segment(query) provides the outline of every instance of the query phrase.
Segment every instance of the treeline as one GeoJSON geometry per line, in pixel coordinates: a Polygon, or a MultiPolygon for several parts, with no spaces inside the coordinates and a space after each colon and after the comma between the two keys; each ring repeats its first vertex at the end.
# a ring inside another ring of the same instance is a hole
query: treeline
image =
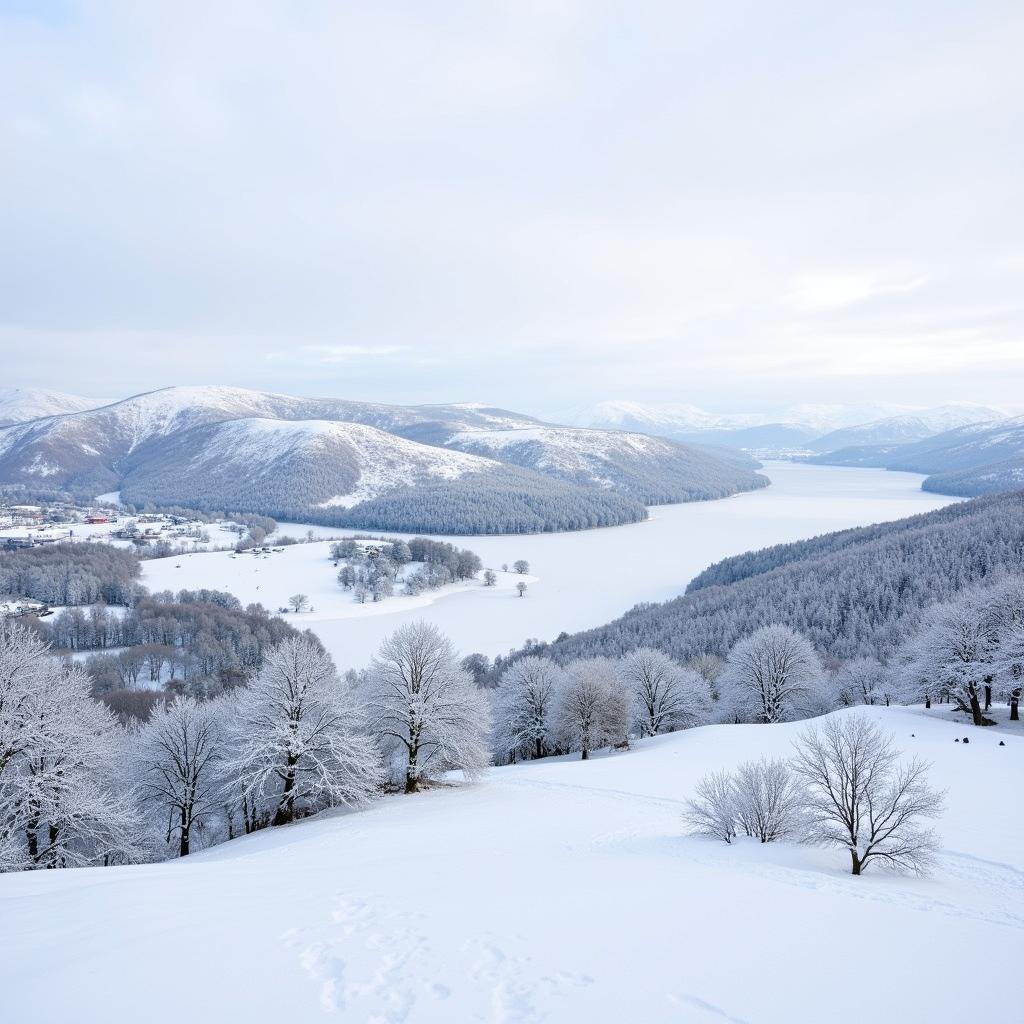
{"type": "MultiPolygon", "coordinates": [[[[334,527],[415,533],[494,534],[554,532],[609,526],[640,521],[648,514],[641,502],[626,495],[548,477],[516,466],[497,466],[493,472],[468,474],[455,479],[425,479],[409,486],[399,487],[349,508],[321,506],[328,498],[354,490],[359,476],[349,466],[335,467],[329,473],[318,463],[292,465],[287,472],[265,474],[249,479],[232,478],[230,493],[232,502],[283,521],[306,522],[334,527]]],[[[122,495],[138,503],[152,499],[166,501],[182,491],[180,479],[170,468],[165,476],[155,476],[156,468],[148,465],[122,484],[122,495]]],[[[225,503],[224,482],[213,473],[208,481],[191,482],[187,501],[201,509],[222,508],[225,503]]]]}
{"type": "Polygon", "coordinates": [[[468,474],[454,480],[432,481],[392,491],[348,509],[323,509],[295,511],[296,517],[331,526],[408,532],[468,534],[519,534],[566,531],[618,525],[646,519],[646,508],[637,500],[612,492],[575,485],[507,465],[500,474],[488,475],[468,474]]]}
{"type": "Polygon", "coordinates": [[[239,685],[246,676],[259,668],[269,648],[298,633],[285,621],[255,604],[243,609],[238,599],[229,594],[209,590],[182,591],[174,595],[167,591],[142,597],[121,615],[101,605],[90,608],[69,608],[36,627],[43,639],[61,651],[101,651],[84,662],[93,696],[105,698],[112,706],[128,708],[145,702],[127,701],[115,695],[118,691],[144,688],[209,697],[239,685]],[[117,653],[101,653],[113,648],[117,653]]]}
{"type": "Polygon", "coordinates": [[[37,635],[20,624],[0,623],[0,708],[17,708],[0,732],[0,871],[144,862],[178,856],[272,826],[283,825],[330,807],[361,805],[388,789],[414,792],[456,770],[476,779],[490,761],[488,702],[457,662],[452,645],[434,627],[421,623],[404,626],[387,639],[369,670],[342,678],[315,639],[292,632],[267,650],[263,663],[248,673],[243,684],[209,700],[180,694],[155,706],[145,724],[126,727],[90,694],[90,678],[80,666],[53,657],[37,635]]]}
{"type": "Polygon", "coordinates": [[[128,605],[144,592],[138,582],[141,571],[139,559],[134,552],[107,544],[93,544],[66,542],[0,553],[0,593],[27,597],[51,605],[87,605],[101,602],[111,605],[128,605]]]}
{"type": "Polygon", "coordinates": [[[841,532],[724,561],[698,577],[686,595],[663,604],[638,606],[611,624],[522,650],[511,659],[530,653],[546,653],[561,663],[577,657],[618,656],[639,647],[652,646],[683,662],[704,652],[723,656],[739,638],[770,624],[786,624],[806,636],[821,653],[838,661],[866,655],[885,661],[892,657],[905,637],[915,631],[924,610],[974,584],[1024,567],[1024,494],[1016,493],[980,499],[895,523],[841,532]]]}

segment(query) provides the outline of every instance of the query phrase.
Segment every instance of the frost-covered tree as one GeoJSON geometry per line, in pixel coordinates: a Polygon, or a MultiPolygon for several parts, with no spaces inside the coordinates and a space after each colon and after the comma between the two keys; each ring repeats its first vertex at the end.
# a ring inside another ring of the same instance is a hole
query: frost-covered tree
{"type": "Polygon", "coordinates": [[[798,719],[815,701],[815,691],[820,688],[823,672],[820,660],[809,641],[791,628],[779,625],[770,625],[762,628],[737,643],[730,652],[724,669],[718,681],[722,705],[741,721],[775,723],[798,719]]]}
{"type": "Polygon", "coordinates": [[[940,692],[950,697],[960,710],[971,716],[973,724],[977,726],[989,724],[983,713],[985,680],[993,673],[992,663],[999,637],[998,627],[981,596],[976,593],[965,593],[949,603],[932,608],[925,614],[921,630],[908,643],[905,650],[907,671],[927,693],[940,692]]]}
{"type": "Polygon", "coordinates": [[[490,762],[488,746],[490,715],[487,699],[475,685],[471,676],[460,666],[451,643],[434,625],[420,621],[401,626],[384,642],[367,675],[367,699],[371,725],[407,794],[419,790],[425,781],[452,770],[462,770],[467,778],[479,777],[490,762]]]}
{"type": "Polygon", "coordinates": [[[366,730],[365,711],[354,689],[339,678],[331,658],[309,638],[289,638],[267,653],[263,666],[247,687],[236,691],[224,765],[230,792],[244,798],[247,813],[269,818],[271,824],[280,825],[329,806],[362,804],[378,790],[382,776],[379,752],[366,730]]]}
{"type": "Polygon", "coordinates": [[[891,868],[923,873],[930,867],[938,843],[934,831],[922,826],[922,820],[940,816],[944,796],[928,787],[926,780],[927,765],[916,757],[901,764],[892,738],[865,715],[847,715],[826,720],[821,726],[808,729],[795,743],[796,753],[791,768],[804,784],[807,840],[848,850],[854,876],[876,861],[891,868]]]}
{"type": "Polygon", "coordinates": [[[485,570],[483,575],[484,585],[487,587],[491,587],[495,586],[497,577],[495,572],[490,569],[485,570]]]}
{"type": "Polygon", "coordinates": [[[307,595],[300,593],[292,595],[289,599],[289,606],[297,613],[303,611],[309,604],[309,599],[307,595]]]}
{"type": "Polygon", "coordinates": [[[510,757],[520,756],[540,758],[550,751],[554,726],[554,711],[559,688],[562,681],[562,669],[548,659],[532,656],[528,656],[516,662],[502,674],[495,697],[495,730],[496,740],[502,753],[510,757]]]}
{"type": "Polygon", "coordinates": [[[648,736],[701,724],[709,720],[712,704],[710,688],[706,680],[695,671],[681,667],[662,652],[649,648],[640,648],[624,656],[619,663],[619,673],[624,686],[632,696],[634,707],[634,721],[641,734],[648,736]]]}
{"type": "Polygon", "coordinates": [[[179,696],[168,705],[155,709],[148,722],[140,731],[135,745],[141,793],[149,808],[159,808],[160,819],[166,824],[165,841],[176,846],[178,856],[187,856],[191,851],[194,834],[220,806],[221,777],[218,763],[222,750],[221,716],[224,706],[219,702],[198,702],[190,696],[179,696]]]}
{"type": "Polygon", "coordinates": [[[737,819],[736,792],[732,774],[726,771],[706,773],[697,783],[693,797],[685,802],[683,816],[693,833],[722,840],[730,844],[737,834],[737,819]]]}
{"type": "Polygon", "coordinates": [[[891,692],[889,671],[875,658],[865,657],[854,659],[841,665],[834,676],[833,685],[837,702],[844,706],[889,704],[891,692]]]}
{"type": "Polygon", "coordinates": [[[568,749],[580,751],[582,760],[588,760],[591,752],[609,744],[622,742],[628,739],[631,706],[628,694],[621,681],[616,663],[610,659],[600,657],[573,661],[565,669],[565,678],[558,691],[555,713],[556,730],[561,744],[568,749]]]}
{"type": "Polygon", "coordinates": [[[523,559],[518,559],[513,564],[513,568],[516,573],[521,574],[525,574],[529,573],[529,562],[523,559]]]}
{"type": "Polygon", "coordinates": [[[56,661],[36,635],[17,625],[1,625],[0,630],[0,867],[63,867],[135,860],[143,856],[133,798],[125,779],[125,740],[109,711],[90,697],[88,675],[79,667],[56,661]]]}
{"type": "Polygon", "coordinates": [[[764,843],[786,838],[797,838],[802,834],[803,822],[802,814],[803,798],[802,787],[785,760],[764,758],[739,765],[733,776],[736,820],[746,835],[757,838],[764,843]]]}
{"type": "Polygon", "coordinates": [[[519,597],[523,597],[528,589],[525,582],[520,581],[516,584],[516,588],[518,592],[519,597]]]}

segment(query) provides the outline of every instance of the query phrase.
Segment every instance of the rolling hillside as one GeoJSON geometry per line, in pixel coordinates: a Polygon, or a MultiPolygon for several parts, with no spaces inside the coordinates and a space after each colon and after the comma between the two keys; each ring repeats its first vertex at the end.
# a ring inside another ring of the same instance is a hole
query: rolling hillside
{"type": "Polygon", "coordinates": [[[686,835],[682,806],[702,774],[763,756],[786,757],[804,725],[710,726],[638,742],[632,751],[587,761],[550,759],[492,770],[479,785],[454,784],[411,797],[389,796],[354,814],[335,812],[233,841],[174,863],[0,875],[6,943],[0,967],[7,1021],[94,1024],[135,1020],[144,1006],[147,1024],[180,1024],[184,999],[194,1020],[272,1024],[326,1020],[412,1024],[569,1022],[670,1024],[720,1024],[724,1022],[864,1024],[864,979],[881,1002],[878,1021],[975,1021],[1004,1024],[1019,1020],[1019,999],[1012,983],[1018,969],[1024,839],[1021,816],[1006,809],[1019,784],[1024,738],[991,728],[966,746],[952,742],[965,730],[939,712],[873,707],[862,711],[895,735],[900,754],[930,761],[929,782],[948,791],[935,873],[923,879],[874,871],[852,878],[845,852],[741,838],[731,845],[686,835]],[[957,970],[940,972],[935,951],[956,950],[957,970]]]}
{"type": "Polygon", "coordinates": [[[572,483],[619,492],[649,505],[718,498],[767,485],[768,480],[751,469],[695,448],[643,434],[558,427],[537,427],[511,430],[469,430],[457,432],[446,442],[448,447],[518,465],[572,483]]]}

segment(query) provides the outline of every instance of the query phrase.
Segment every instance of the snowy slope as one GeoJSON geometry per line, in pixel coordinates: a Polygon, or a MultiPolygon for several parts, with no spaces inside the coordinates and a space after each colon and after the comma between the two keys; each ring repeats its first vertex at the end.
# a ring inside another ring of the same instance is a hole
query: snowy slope
{"type": "Polygon", "coordinates": [[[875,466],[889,469],[930,474],[922,485],[927,490],[961,496],[971,496],[1021,488],[1024,484],[1024,415],[1011,418],[972,424],[938,434],[918,442],[893,446],[867,446],[842,449],[815,457],[811,461],[821,464],[875,466]]]}
{"type": "Polygon", "coordinates": [[[567,481],[621,492],[650,505],[718,497],[766,485],[767,481],[750,468],[727,461],[711,453],[645,434],[562,427],[537,426],[532,428],[497,430],[468,430],[457,432],[447,442],[447,446],[529,468],[567,481]]]}
{"type": "Polygon", "coordinates": [[[134,396],[111,405],[72,415],[61,415],[0,430],[0,482],[19,482],[113,490],[127,457],[149,441],[206,424],[249,418],[292,420],[327,420],[360,423],[392,432],[437,429],[437,420],[444,420],[446,432],[471,426],[535,422],[531,418],[480,406],[394,406],[326,398],[306,398],[226,386],[170,387],[134,396]]]}
{"type": "Polygon", "coordinates": [[[252,418],[201,426],[150,442],[136,453],[120,491],[125,502],[166,504],[179,503],[207,508],[290,509],[336,506],[347,508],[402,486],[413,486],[426,480],[454,480],[468,473],[491,473],[502,468],[490,460],[416,443],[363,424],[318,420],[298,421],[252,418]]]}
{"type": "Polygon", "coordinates": [[[980,405],[958,404],[937,407],[913,413],[884,418],[833,431],[811,442],[808,446],[817,452],[829,452],[855,446],[904,444],[923,440],[938,434],[968,425],[999,420],[1002,414],[997,410],[980,405]]]}
{"type": "Polygon", "coordinates": [[[1006,810],[1019,787],[1024,738],[997,730],[976,730],[969,747],[953,742],[966,728],[914,710],[875,708],[868,712],[896,734],[900,746],[933,762],[931,782],[949,789],[937,873],[925,880],[872,872],[853,879],[841,853],[741,840],[733,847],[684,835],[680,805],[701,773],[766,753],[785,755],[798,726],[718,726],[642,742],[632,751],[591,761],[539,762],[492,771],[482,785],[388,798],[361,812],[320,818],[249,837],[173,864],[0,875],[0,976],[5,1020],[42,1024],[96,1024],[144,1019],[150,1024],[177,1024],[183,1019],[271,1024],[325,1020],[417,1024],[492,1022],[813,1024],[1017,1022],[1021,1007],[1014,986],[1024,923],[1024,820],[1006,810]]]}
{"type": "Polygon", "coordinates": [[[8,425],[61,414],[78,412],[108,404],[109,400],[103,399],[93,399],[45,389],[10,387],[0,387],[0,426],[8,425]]]}

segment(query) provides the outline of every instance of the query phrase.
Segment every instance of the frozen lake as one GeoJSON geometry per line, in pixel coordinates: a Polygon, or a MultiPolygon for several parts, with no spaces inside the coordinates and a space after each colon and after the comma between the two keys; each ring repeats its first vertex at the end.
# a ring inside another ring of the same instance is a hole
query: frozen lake
{"type": "MultiPolygon", "coordinates": [[[[638,603],[663,601],[681,594],[689,581],[707,565],[729,555],[840,529],[892,520],[942,507],[957,499],[920,491],[920,475],[778,462],[764,465],[772,487],[718,501],[655,507],[646,523],[581,532],[519,536],[444,538],[478,553],[486,566],[496,568],[521,558],[529,560],[531,578],[526,596],[519,599],[508,576],[496,590],[472,583],[419,599],[396,599],[376,605],[358,605],[334,583],[335,572],[321,544],[295,546],[266,560],[230,559],[222,553],[145,562],[143,582],[153,590],[204,586],[231,590],[245,603],[258,600],[273,611],[297,591],[309,594],[316,612],[290,618],[319,634],[341,669],[366,665],[386,635],[404,622],[426,617],[450,636],[461,652],[504,653],[531,638],[550,641],[562,631],[572,632],[606,623],[638,603]]],[[[302,538],[308,527],[283,523],[281,532],[302,538]]],[[[343,536],[346,532],[313,527],[315,536],[343,536]]]]}

